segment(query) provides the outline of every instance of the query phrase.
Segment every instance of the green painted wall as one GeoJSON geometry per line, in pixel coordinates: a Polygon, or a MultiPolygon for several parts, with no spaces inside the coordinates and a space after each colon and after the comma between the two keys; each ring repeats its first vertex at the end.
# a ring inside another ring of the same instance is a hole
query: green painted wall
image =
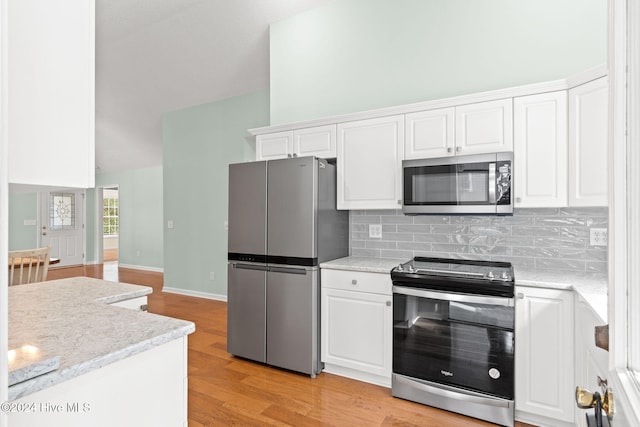
{"type": "Polygon", "coordinates": [[[453,96],[562,78],[606,62],[607,0],[341,0],[332,2],[272,25],[270,30],[271,98],[271,125],[453,96]]]}
{"type": "Polygon", "coordinates": [[[162,120],[164,188],[164,273],[164,286],[217,295],[227,295],[227,232],[224,227],[228,212],[228,164],[255,159],[255,139],[248,133],[247,129],[268,125],[269,115],[269,96],[267,90],[169,113],[162,120]],[[166,229],[166,223],[171,220],[174,224],[174,229],[166,229]],[[210,272],[214,272],[215,279],[210,281],[210,272]]]}
{"type": "MultiPolygon", "coordinates": [[[[153,269],[162,269],[164,265],[163,250],[163,172],[160,166],[118,172],[100,174],[96,175],[96,187],[100,187],[116,185],[119,189],[120,217],[120,240],[119,263],[123,265],[127,265],[153,269]]],[[[87,220],[92,222],[87,231],[87,251],[91,253],[93,260],[97,258],[95,251],[98,229],[95,223],[96,211],[96,194],[94,189],[87,193],[87,220]]]]}
{"type": "Polygon", "coordinates": [[[36,248],[38,239],[38,231],[36,225],[24,225],[25,220],[38,220],[38,193],[23,193],[21,194],[9,194],[9,212],[8,216],[9,222],[9,250],[16,250],[36,248]]]}

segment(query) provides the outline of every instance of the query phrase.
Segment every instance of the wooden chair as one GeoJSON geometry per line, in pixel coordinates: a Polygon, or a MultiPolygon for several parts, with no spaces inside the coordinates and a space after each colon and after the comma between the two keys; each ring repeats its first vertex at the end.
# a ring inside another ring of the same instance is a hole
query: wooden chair
{"type": "Polygon", "coordinates": [[[24,250],[9,251],[9,286],[45,281],[47,276],[50,256],[50,247],[43,248],[24,250]]]}

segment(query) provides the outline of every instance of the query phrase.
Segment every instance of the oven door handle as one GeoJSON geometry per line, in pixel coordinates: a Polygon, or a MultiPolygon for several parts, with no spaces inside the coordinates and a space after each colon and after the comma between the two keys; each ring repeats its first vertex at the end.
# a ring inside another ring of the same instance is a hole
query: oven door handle
{"type": "Polygon", "coordinates": [[[487,397],[471,391],[449,387],[444,385],[438,384],[431,385],[426,383],[426,381],[417,379],[410,379],[402,375],[393,373],[393,381],[402,386],[408,386],[413,388],[417,388],[423,391],[436,395],[465,402],[491,406],[508,408],[513,406],[513,401],[502,398],[491,397],[487,397]]]}
{"type": "Polygon", "coordinates": [[[503,297],[484,296],[474,295],[439,292],[394,285],[392,288],[392,293],[438,300],[451,301],[465,303],[472,303],[510,307],[514,307],[515,303],[513,298],[503,297]]]}

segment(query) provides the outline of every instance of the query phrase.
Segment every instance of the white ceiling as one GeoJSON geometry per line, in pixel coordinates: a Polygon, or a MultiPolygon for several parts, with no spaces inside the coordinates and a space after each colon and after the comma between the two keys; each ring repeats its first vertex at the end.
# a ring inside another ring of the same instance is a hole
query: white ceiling
{"type": "Polygon", "coordinates": [[[96,168],[98,173],[117,171],[162,164],[161,118],[163,113],[191,106],[248,93],[269,87],[269,58],[268,25],[332,0],[96,0],[96,168]]]}

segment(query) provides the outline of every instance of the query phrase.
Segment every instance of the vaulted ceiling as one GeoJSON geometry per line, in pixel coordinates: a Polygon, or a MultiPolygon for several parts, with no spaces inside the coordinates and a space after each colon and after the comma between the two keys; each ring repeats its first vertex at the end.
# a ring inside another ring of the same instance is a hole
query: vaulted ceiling
{"type": "Polygon", "coordinates": [[[161,118],[165,112],[248,93],[269,87],[269,24],[273,23],[332,0],[96,0],[96,168],[98,173],[153,166],[162,164],[161,118]]]}

